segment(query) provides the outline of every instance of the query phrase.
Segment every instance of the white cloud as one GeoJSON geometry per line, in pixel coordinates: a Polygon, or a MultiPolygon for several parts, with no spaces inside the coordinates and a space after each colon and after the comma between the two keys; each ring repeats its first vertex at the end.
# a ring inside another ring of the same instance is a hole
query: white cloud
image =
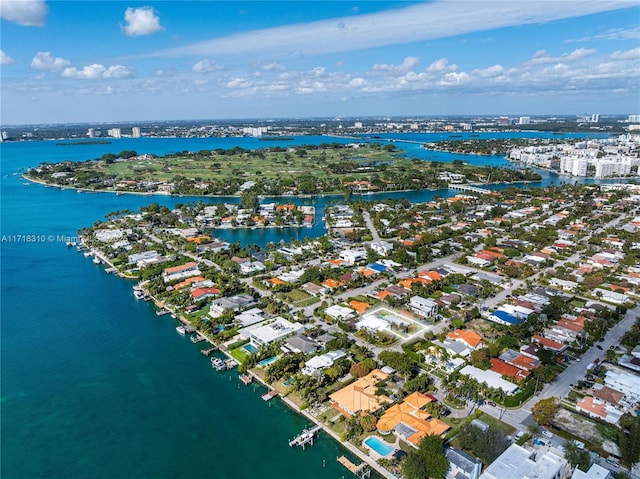
{"type": "Polygon", "coordinates": [[[427,67],[426,71],[430,73],[434,73],[449,72],[455,71],[457,69],[457,65],[453,64],[451,66],[446,58],[442,58],[435,61],[427,67]]]}
{"type": "Polygon", "coordinates": [[[593,54],[596,52],[596,49],[591,49],[579,48],[570,53],[563,54],[558,57],[554,57],[547,54],[546,50],[540,50],[535,53],[529,63],[532,64],[544,64],[562,62],[572,62],[593,54]]]}
{"type": "Polygon", "coordinates": [[[475,75],[482,78],[493,78],[502,75],[504,72],[504,67],[498,64],[482,69],[477,69],[472,72],[475,75]]]}
{"type": "Polygon", "coordinates": [[[152,34],[165,29],[160,24],[160,20],[153,7],[145,6],[146,7],[134,8],[127,8],[125,12],[125,21],[128,23],[123,28],[126,35],[133,36],[140,36],[152,34]]]}
{"type": "Polygon", "coordinates": [[[111,95],[115,93],[114,87],[110,86],[104,87],[98,87],[82,89],[77,90],[75,94],[92,95],[102,96],[105,95],[111,95]]]}
{"type": "Polygon", "coordinates": [[[192,68],[193,71],[199,73],[208,73],[213,71],[225,69],[222,65],[218,64],[214,61],[205,59],[196,63],[192,68]]]}
{"type": "Polygon", "coordinates": [[[6,65],[14,63],[14,61],[11,57],[4,53],[4,51],[0,49],[0,65],[6,65]]]}
{"type": "Polygon", "coordinates": [[[271,62],[262,66],[262,70],[267,71],[283,71],[287,69],[282,65],[275,62],[271,62]]]}
{"type": "Polygon", "coordinates": [[[373,71],[390,72],[400,72],[402,73],[414,70],[418,66],[420,61],[418,57],[412,56],[407,56],[400,65],[376,64],[373,65],[373,71]]]}
{"type": "Polygon", "coordinates": [[[22,26],[44,26],[48,11],[48,7],[43,0],[0,0],[0,18],[10,21],[22,26]]]}
{"type": "Polygon", "coordinates": [[[640,58],[640,47],[625,51],[617,51],[611,54],[611,59],[622,60],[636,59],[640,58]]]}
{"type": "Polygon", "coordinates": [[[590,41],[595,40],[621,40],[640,39],[640,27],[634,27],[629,29],[621,28],[617,28],[611,29],[604,33],[596,35],[589,36],[585,36],[577,39],[570,39],[565,42],[569,43],[590,41]]]}
{"type": "Polygon", "coordinates": [[[440,0],[379,12],[251,31],[213,39],[181,47],[158,51],[147,56],[189,56],[261,54],[266,51],[277,52],[284,56],[299,55],[316,55],[359,50],[391,45],[403,44],[519,25],[536,24],[608,11],[628,8],[633,5],[627,0],[610,0],[606,2],[595,0],[534,2],[510,1],[482,2],[482,8],[460,8],[460,3],[440,0]]]}
{"type": "Polygon", "coordinates": [[[224,85],[228,88],[233,89],[244,89],[248,88],[252,85],[251,82],[245,79],[241,78],[233,78],[233,79],[229,81],[224,85]]]}
{"type": "Polygon", "coordinates": [[[60,57],[53,57],[50,52],[38,52],[34,57],[31,62],[31,67],[35,69],[42,70],[55,71],[60,70],[70,65],[70,61],[60,57]]]}
{"type": "Polygon", "coordinates": [[[85,66],[81,69],[77,69],[76,67],[67,67],[62,72],[62,76],[69,78],[94,80],[101,79],[118,79],[131,77],[133,74],[131,68],[120,65],[116,65],[108,67],[100,64],[93,64],[91,65],[85,66]]]}

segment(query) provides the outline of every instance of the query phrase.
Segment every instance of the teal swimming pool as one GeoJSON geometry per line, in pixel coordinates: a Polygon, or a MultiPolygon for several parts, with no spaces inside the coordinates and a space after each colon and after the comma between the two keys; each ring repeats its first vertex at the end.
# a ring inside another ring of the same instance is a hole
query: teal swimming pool
{"type": "Polygon", "coordinates": [[[257,348],[253,345],[249,343],[245,345],[244,344],[243,349],[244,349],[251,354],[256,352],[257,350],[258,352],[258,348],[257,348]]]}
{"type": "Polygon", "coordinates": [[[259,366],[264,367],[272,363],[278,359],[278,357],[276,356],[272,356],[274,357],[268,358],[263,360],[258,363],[259,366]]]}
{"type": "Polygon", "coordinates": [[[385,457],[389,455],[394,452],[395,448],[374,436],[371,436],[364,441],[365,445],[373,450],[381,456],[385,457]]]}

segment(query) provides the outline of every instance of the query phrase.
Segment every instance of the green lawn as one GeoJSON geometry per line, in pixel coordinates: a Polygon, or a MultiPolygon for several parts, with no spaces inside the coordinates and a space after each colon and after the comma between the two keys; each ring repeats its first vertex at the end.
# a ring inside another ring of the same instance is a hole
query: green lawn
{"type": "Polygon", "coordinates": [[[291,302],[297,302],[302,301],[307,299],[312,296],[304,291],[303,291],[295,289],[291,291],[285,295],[291,302]]]}
{"type": "Polygon", "coordinates": [[[493,417],[485,413],[481,413],[483,414],[478,419],[506,435],[512,435],[516,429],[512,426],[493,417]]]}
{"type": "Polygon", "coordinates": [[[241,346],[239,347],[234,349],[230,351],[228,351],[231,356],[238,361],[238,362],[243,363],[245,362],[248,355],[247,351],[241,346]]]}

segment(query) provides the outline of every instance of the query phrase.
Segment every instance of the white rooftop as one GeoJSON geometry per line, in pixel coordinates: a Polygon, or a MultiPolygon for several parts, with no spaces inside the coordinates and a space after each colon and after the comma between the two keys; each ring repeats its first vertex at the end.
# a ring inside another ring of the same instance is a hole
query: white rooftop
{"type": "Polygon", "coordinates": [[[559,454],[554,453],[552,449],[543,448],[539,448],[535,450],[528,450],[523,447],[516,444],[512,444],[491,464],[487,468],[479,479],[552,479],[556,477],[565,477],[558,473],[567,467],[567,461],[559,454]]]}
{"type": "MultiPolygon", "coordinates": [[[[490,370],[485,371],[470,365],[468,365],[460,370],[461,374],[470,376],[476,379],[480,383],[485,383],[490,387],[503,390],[506,394],[513,394],[518,389],[517,385],[503,379],[500,374],[490,370]]],[[[502,476],[505,477],[512,477],[510,476],[502,476]]]]}

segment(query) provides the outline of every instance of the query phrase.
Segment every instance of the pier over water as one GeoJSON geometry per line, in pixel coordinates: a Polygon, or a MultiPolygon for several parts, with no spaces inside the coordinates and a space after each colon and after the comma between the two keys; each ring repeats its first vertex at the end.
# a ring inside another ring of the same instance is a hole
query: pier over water
{"type": "Polygon", "coordinates": [[[336,459],[352,473],[357,476],[362,478],[366,477],[370,477],[371,470],[367,468],[367,464],[363,462],[359,465],[356,465],[349,460],[349,459],[344,456],[341,456],[336,459]]]}
{"type": "Polygon", "coordinates": [[[290,447],[298,446],[302,446],[304,450],[305,444],[309,444],[313,445],[316,434],[323,428],[319,425],[309,429],[305,429],[297,436],[288,443],[290,447]]]}

